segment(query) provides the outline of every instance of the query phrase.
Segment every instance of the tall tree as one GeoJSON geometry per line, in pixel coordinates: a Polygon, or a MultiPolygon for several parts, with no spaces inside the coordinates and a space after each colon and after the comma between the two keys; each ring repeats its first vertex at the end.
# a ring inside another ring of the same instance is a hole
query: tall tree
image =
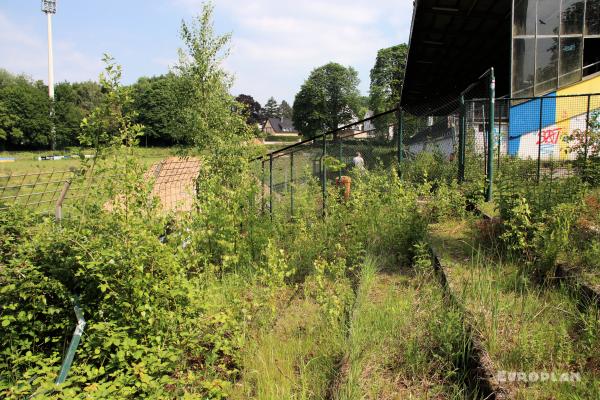
{"type": "Polygon", "coordinates": [[[58,148],[63,148],[67,146],[75,146],[79,144],[78,140],[78,136],[82,119],[90,113],[100,103],[102,96],[100,84],[91,81],[89,82],[73,83],[63,82],[56,85],[55,92],[55,115],[56,139],[58,148]]]}
{"type": "Polygon", "coordinates": [[[34,82],[23,76],[11,76],[5,72],[0,77],[0,102],[3,116],[0,120],[0,136],[4,138],[3,147],[13,149],[40,149],[48,147],[50,143],[50,131],[51,123],[49,114],[50,104],[46,86],[40,81],[34,82]]]}
{"type": "Polygon", "coordinates": [[[260,103],[255,100],[252,96],[243,94],[241,94],[236,97],[236,101],[244,106],[243,114],[246,118],[247,124],[254,125],[260,122],[262,118],[261,114],[262,110],[260,103]]]}
{"type": "Polygon", "coordinates": [[[293,107],[293,119],[295,127],[305,136],[310,137],[314,136],[320,132],[338,128],[342,124],[349,123],[357,114],[360,102],[360,93],[358,89],[359,82],[358,73],[351,67],[345,67],[336,63],[329,63],[312,71],[296,96],[293,107]]]}
{"type": "Polygon", "coordinates": [[[277,102],[274,97],[270,97],[263,108],[263,114],[264,118],[278,118],[281,116],[280,113],[279,106],[277,102]]]}
{"type": "Polygon", "coordinates": [[[144,133],[144,137],[140,139],[144,144],[148,143],[154,145],[169,145],[175,142],[172,135],[171,128],[171,122],[177,113],[178,103],[174,89],[177,78],[174,74],[170,73],[165,75],[150,78],[144,77],[139,79],[133,87],[134,106],[137,113],[136,122],[145,126],[144,133]]]}
{"type": "MultiPolygon", "coordinates": [[[[390,110],[398,106],[400,98],[407,58],[408,47],[405,43],[392,47],[379,50],[377,56],[375,64],[370,73],[370,88],[369,105],[372,111],[376,114],[390,110]]],[[[396,117],[392,114],[376,120],[374,122],[377,134],[380,138],[384,139],[389,137],[389,126],[395,123],[396,117]]]]}
{"type": "Polygon", "coordinates": [[[406,60],[408,49],[406,43],[391,47],[379,50],[374,67],[370,70],[370,108],[376,113],[383,112],[396,107],[400,100],[400,96],[406,64],[406,60]]]}
{"type": "Polygon", "coordinates": [[[195,145],[199,150],[213,150],[212,155],[220,156],[230,142],[238,142],[249,137],[250,131],[242,116],[235,112],[236,102],[229,92],[233,82],[232,76],[223,69],[222,63],[229,53],[230,34],[219,35],[215,33],[213,19],[214,7],[212,3],[208,2],[203,4],[201,13],[190,23],[182,22],[180,34],[185,47],[179,51],[179,62],[174,71],[177,76],[181,78],[174,81],[177,101],[177,114],[172,125],[173,132],[179,143],[195,145]]]}
{"type": "Polygon", "coordinates": [[[291,106],[284,100],[283,99],[281,103],[279,106],[279,114],[284,118],[291,120],[293,119],[293,110],[291,106]]]}

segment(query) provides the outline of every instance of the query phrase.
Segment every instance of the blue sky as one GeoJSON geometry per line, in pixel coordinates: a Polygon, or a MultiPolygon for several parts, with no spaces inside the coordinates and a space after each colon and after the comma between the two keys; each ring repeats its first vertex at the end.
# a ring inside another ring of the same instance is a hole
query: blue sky
{"type": "MultiPolygon", "coordinates": [[[[378,49],[408,41],[413,0],[215,0],[215,23],[218,33],[231,32],[233,36],[231,56],[225,61],[225,68],[236,76],[232,94],[247,93],[263,104],[271,96],[293,102],[295,94],[312,69],[330,61],[354,66],[360,73],[362,93],[368,93],[369,73],[378,49]]],[[[100,60],[104,52],[110,53],[123,65],[125,83],[133,83],[138,77],[163,74],[177,61],[177,48],[181,46],[178,31],[182,19],[188,20],[198,13],[202,0],[58,0],[58,12],[54,19],[55,72],[57,81],[96,80],[102,68],[100,60]]],[[[47,80],[46,21],[38,0],[0,0],[0,67],[15,73],[24,73],[36,79],[47,80]]]]}

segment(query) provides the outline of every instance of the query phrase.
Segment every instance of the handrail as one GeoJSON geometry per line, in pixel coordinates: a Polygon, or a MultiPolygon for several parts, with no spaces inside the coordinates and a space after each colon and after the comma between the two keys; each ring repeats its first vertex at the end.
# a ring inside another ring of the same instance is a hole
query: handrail
{"type": "Polygon", "coordinates": [[[250,161],[266,160],[275,155],[286,151],[293,148],[298,147],[304,144],[344,130],[354,126],[362,123],[369,122],[376,119],[399,111],[398,107],[375,115],[368,118],[363,119],[329,131],[301,141],[297,143],[293,144],[271,152],[261,156],[256,157],[250,161]]]}

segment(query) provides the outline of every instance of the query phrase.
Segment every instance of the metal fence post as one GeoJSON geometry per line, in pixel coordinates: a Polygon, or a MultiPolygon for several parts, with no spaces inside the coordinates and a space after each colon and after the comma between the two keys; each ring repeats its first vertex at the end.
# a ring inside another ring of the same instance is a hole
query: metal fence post
{"type": "Polygon", "coordinates": [[[489,78],[489,112],[488,135],[488,154],[487,161],[488,175],[486,193],[486,201],[488,202],[492,201],[493,191],[493,138],[495,123],[495,89],[496,83],[495,79],[494,68],[491,68],[489,78]]]}
{"type": "Polygon", "coordinates": [[[339,146],[339,161],[340,163],[339,168],[338,179],[339,184],[341,184],[342,176],[342,169],[341,165],[343,161],[343,142],[342,135],[340,134],[338,134],[339,146]]]}
{"type": "Polygon", "coordinates": [[[460,183],[464,182],[465,177],[465,173],[466,137],[466,110],[465,99],[464,95],[460,95],[460,105],[459,128],[459,138],[458,161],[458,182],[460,183]]]}
{"type": "Polygon", "coordinates": [[[270,217],[272,221],[273,219],[273,155],[271,152],[269,160],[269,170],[270,174],[269,179],[269,205],[270,217]]]}
{"type": "Polygon", "coordinates": [[[592,95],[588,94],[587,99],[587,103],[586,122],[585,137],[584,158],[584,162],[587,163],[588,157],[588,142],[589,138],[590,120],[590,108],[591,96],[592,95]]]}
{"type": "Polygon", "coordinates": [[[55,207],[55,217],[57,222],[60,222],[62,219],[62,207],[68,191],[70,187],[72,181],[68,180],[67,180],[64,185],[57,201],[55,207]]]}
{"type": "Polygon", "coordinates": [[[403,109],[399,107],[398,118],[398,126],[397,133],[398,131],[397,140],[397,152],[398,168],[399,174],[401,177],[401,173],[402,169],[401,167],[403,160],[403,144],[404,124],[404,120],[403,109]]]}
{"type": "Polygon", "coordinates": [[[544,98],[543,95],[540,99],[539,116],[539,120],[538,143],[538,150],[537,167],[537,171],[536,180],[538,184],[540,182],[541,174],[541,152],[542,140],[543,118],[543,102],[544,98]]]}
{"type": "Polygon", "coordinates": [[[265,162],[264,158],[261,162],[262,166],[261,187],[261,212],[264,216],[265,208],[265,162]]]}
{"type": "Polygon", "coordinates": [[[294,216],[294,183],[295,185],[294,178],[294,152],[290,153],[290,208],[290,212],[292,219],[294,216]]]}
{"type": "Polygon", "coordinates": [[[83,314],[75,299],[74,313],[75,312],[77,319],[77,324],[66,356],[61,367],[60,373],[55,382],[56,385],[62,384],[66,379],[68,373],[70,369],[77,349],[86,324],[83,314]]]}
{"type": "Polygon", "coordinates": [[[322,148],[322,159],[321,157],[322,163],[321,167],[322,171],[322,178],[321,176],[322,182],[322,199],[323,203],[322,216],[325,217],[326,215],[326,202],[327,198],[326,191],[326,167],[325,163],[326,151],[326,135],[323,135],[322,148]]]}
{"type": "Polygon", "coordinates": [[[505,115],[503,111],[502,106],[500,106],[499,118],[498,137],[497,143],[498,147],[497,154],[497,171],[501,170],[500,169],[501,156],[502,134],[502,126],[503,117],[505,117],[505,115]]]}

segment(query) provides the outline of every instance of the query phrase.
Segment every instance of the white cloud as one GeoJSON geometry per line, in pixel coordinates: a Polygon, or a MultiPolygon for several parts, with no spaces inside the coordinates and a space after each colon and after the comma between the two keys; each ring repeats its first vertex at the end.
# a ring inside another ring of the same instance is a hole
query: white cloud
{"type": "MultiPolygon", "coordinates": [[[[226,65],[237,74],[234,91],[249,93],[263,103],[270,96],[290,101],[312,69],[330,61],[353,66],[359,71],[362,91],[366,92],[369,82],[369,72],[374,62],[378,49],[407,41],[412,13],[412,0],[308,0],[301,1],[281,0],[220,0],[215,3],[217,13],[234,23],[233,51],[226,65]]],[[[193,12],[199,12],[202,0],[171,0],[193,12]]]]}
{"type": "MultiPolygon", "coordinates": [[[[47,82],[47,38],[37,33],[30,27],[18,25],[12,22],[7,16],[0,12],[0,53],[2,57],[0,61],[0,67],[15,73],[22,73],[30,76],[35,79],[40,79],[47,82]]],[[[55,78],[56,82],[67,80],[76,81],[92,79],[96,80],[102,67],[99,60],[94,60],[76,49],[75,45],[69,41],[55,39],[54,44],[55,68],[55,78]]]]}

